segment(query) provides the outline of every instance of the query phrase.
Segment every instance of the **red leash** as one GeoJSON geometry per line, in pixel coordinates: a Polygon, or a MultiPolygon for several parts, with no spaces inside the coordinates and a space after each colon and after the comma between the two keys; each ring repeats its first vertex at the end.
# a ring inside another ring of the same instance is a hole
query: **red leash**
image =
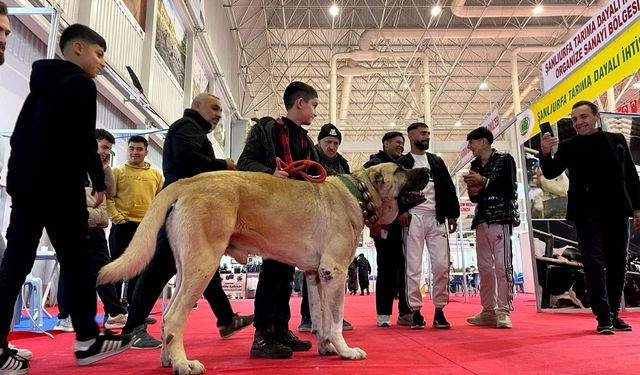
{"type": "Polygon", "coordinates": [[[290,178],[295,178],[295,175],[298,175],[303,178],[307,181],[315,183],[320,183],[324,181],[327,177],[327,173],[324,167],[320,163],[310,160],[301,160],[295,161],[288,165],[284,161],[278,157],[276,157],[276,163],[278,170],[282,170],[288,173],[290,178]],[[303,171],[310,167],[316,166],[320,171],[320,175],[316,177],[311,176],[303,171]]]}

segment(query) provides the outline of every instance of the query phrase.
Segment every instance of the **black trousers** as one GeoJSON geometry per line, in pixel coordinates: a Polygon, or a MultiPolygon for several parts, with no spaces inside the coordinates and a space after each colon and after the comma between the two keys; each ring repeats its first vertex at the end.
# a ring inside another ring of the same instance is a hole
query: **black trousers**
{"type": "Polygon", "coordinates": [[[91,269],[87,247],[88,216],[84,187],[72,192],[66,191],[38,204],[18,204],[15,200],[11,210],[10,222],[7,232],[7,247],[0,268],[0,348],[7,348],[7,337],[10,330],[14,306],[24,280],[32,268],[43,229],[46,229],[61,266],[62,273],[68,276],[69,309],[78,341],[85,341],[97,337],[99,329],[95,321],[96,309],[96,275],[91,269]],[[65,220],[61,220],[60,212],[65,212],[65,220]]]}
{"type": "Polygon", "coordinates": [[[263,262],[255,296],[255,310],[254,325],[257,330],[267,330],[271,328],[279,331],[288,329],[288,323],[291,317],[291,313],[289,303],[292,291],[292,284],[295,267],[270,259],[265,259],[263,262]]]}
{"type": "Polygon", "coordinates": [[[301,317],[304,318],[311,318],[310,311],[308,293],[308,289],[306,279],[306,274],[303,279],[302,288],[302,297],[300,309],[301,317]]]}
{"type": "Polygon", "coordinates": [[[387,239],[378,238],[374,238],[377,256],[376,258],[378,267],[377,271],[376,292],[376,313],[379,315],[392,315],[394,297],[398,296],[398,309],[400,314],[412,313],[407,303],[405,284],[405,260],[403,250],[403,241],[400,227],[394,225],[388,233],[387,239]]]}
{"type": "Polygon", "coordinates": [[[599,320],[608,320],[617,315],[620,310],[621,299],[623,290],[627,265],[627,260],[629,236],[629,218],[624,216],[618,217],[603,217],[591,215],[584,215],[575,221],[579,248],[581,253],[585,271],[587,291],[592,311],[599,320]]]}
{"type": "MultiPolygon", "coordinates": [[[[163,226],[158,235],[155,255],[147,267],[139,277],[129,305],[129,313],[126,325],[122,332],[129,333],[138,326],[144,324],[146,318],[150,313],[158,298],[166,284],[177,271],[174,257],[168,239],[165,226],[163,226]]],[[[222,288],[222,280],[217,269],[214,275],[203,294],[217,318],[217,327],[230,325],[235,314],[228,299],[222,288]]]]}
{"type": "MultiPolygon", "coordinates": [[[[125,251],[134,235],[140,223],[127,221],[126,223],[112,225],[109,237],[109,246],[112,260],[116,259],[125,251]]],[[[130,303],[138,277],[137,276],[127,280],[126,300],[130,303]]],[[[114,283],[118,296],[122,296],[123,281],[114,283]]]]}
{"type": "MultiPolygon", "coordinates": [[[[93,272],[97,274],[102,267],[111,262],[104,229],[92,227],[88,229],[89,251],[91,267],[93,272]]],[[[103,304],[105,313],[113,317],[120,314],[126,314],[127,310],[120,300],[114,284],[98,285],[96,289],[103,304]]],[[[61,319],[69,316],[65,276],[61,274],[59,280],[58,292],[59,318],[61,319]]]]}

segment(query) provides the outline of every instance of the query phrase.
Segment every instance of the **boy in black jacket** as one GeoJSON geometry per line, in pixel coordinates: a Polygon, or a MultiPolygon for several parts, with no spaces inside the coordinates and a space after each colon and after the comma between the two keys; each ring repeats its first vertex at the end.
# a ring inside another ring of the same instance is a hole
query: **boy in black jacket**
{"type": "MultiPolygon", "coordinates": [[[[263,118],[250,131],[243,151],[238,162],[238,170],[265,172],[281,178],[289,178],[288,173],[277,167],[275,158],[279,157],[287,164],[300,160],[320,161],[313,143],[301,125],[310,125],[316,115],[316,108],[318,104],[318,96],[316,90],[303,82],[293,82],[287,86],[283,97],[288,116],[275,119],[263,118]]],[[[251,356],[272,359],[290,358],[294,351],[308,351],[312,346],[310,341],[301,340],[292,333],[288,326],[291,315],[289,304],[291,289],[295,267],[270,259],[264,259],[255,297],[255,316],[254,325],[256,329],[253,344],[250,352],[251,356]]]]}
{"type": "Polygon", "coordinates": [[[470,200],[477,204],[472,226],[476,231],[476,248],[479,274],[482,284],[480,293],[483,310],[474,316],[467,319],[468,323],[478,326],[493,326],[499,328],[512,328],[510,313],[513,309],[513,274],[511,238],[513,227],[519,225],[519,215],[517,203],[516,163],[509,153],[501,153],[492,148],[493,134],[486,127],[478,127],[467,135],[468,147],[475,158],[471,163],[470,173],[464,176],[464,180],[467,185],[470,200]]]}
{"type": "Polygon", "coordinates": [[[8,164],[7,189],[12,198],[12,210],[7,235],[7,248],[0,269],[0,369],[11,363],[17,374],[28,371],[28,361],[9,348],[7,341],[14,305],[22,284],[33,265],[42,230],[46,228],[68,282],[69,308],[76,334],[74,350],[78,364],[86,365],[126,350],[130,341],[129,336],[117,336],[107,333],[101,335],[95,321],[96,309],[96,275],[92,270],[88,256],[88,215],[85,192],[85,181],[88,173],[96,193],[95,208],[105,200],[105,188],[104,174],[95,139],[96,105],[97,91],[93,79],[105,66],[104,55],[107,44],[100,35],[86,26],[77,24],[68,27],[62,34],[59,45],[66,60],[42,60],[34,62],[30,83],[30,92],[20,113],[11,138],[11,153],[8,164]],[[68,162],[64,168],[52,168],[51,161],[54,157],[68,162]],[[66,220],[60,220],[60,212],[65,212],[66,220]]]}

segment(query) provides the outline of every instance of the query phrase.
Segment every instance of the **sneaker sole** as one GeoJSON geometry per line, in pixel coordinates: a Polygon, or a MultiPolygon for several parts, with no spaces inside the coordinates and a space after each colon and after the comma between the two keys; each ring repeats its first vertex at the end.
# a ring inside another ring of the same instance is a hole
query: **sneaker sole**
{"type": "Polygon", "coordinates": [[[124,328],[125,324],[126,323],[119,323],[113,324],[105,323],[104,326],[105,329],[113,330],[114,329],[120,329],[124,328]]]}
{"type": "Polygon", "coordinates": [[[413,325],[409,328],[414,329],[425,329],[425,325],[413,325]]]}
{"type": "Polygon", "coordinates": [[[496,325],[496,328],[501,329],[511,329],[512,327],[512,325],[506,325],[502,324],[504,325],[496,325]]]}
{"type": "Polygon", "coordinates": [[[615,328],[615,326],[613,330],[617,332],[630,332],[632,331],[632,327],[628,328],[615,328]]]}
{"type": "Polygon", "coordinates": [[[434,322],[433,327],[433,328],[440,329],[450,329],[451,327],[451,325],[449,324],[445,325],[439,324],[435,324],[434,322]]]}
{"type": "MultiPolygon", "coordinates": [[[[309,327],[298,327],[297,330],[299,332],[312,332],[312,329],[309,327]]],[[[344,328],[343,329],[344,331],[344,328]]]]}
{"type": "Polygon", "coordinates": [[[260,351],[256,351],[252,350],[250,352],[250,358],[254,358],[275,359],[287,359],[292,357],[293,353],[293,352],[285,354],[267,354],[260,351]]]}
{"type": "Polygon", "coordinates": [[[379,327],[386,328],[391,327],[391,324],[389,323],[377,323],[378,328],[379,327]]]}
{"type": "Polygon", "coordinates": [[[615,331],[613,330],[606,329],[604,330],[597,331],[598,334],[603,335],[614,335],[615,333],[615,331]]]}
{"type": "Polygon", "coordinates": [[[76,359],[77,364],[82,366],[83,365],[88,365],[109,357],[116,355],[130,348],[131,344],[130,343],[114,351],[105,352],[94,356],[82,359],[76,359]]]}
{"type": "Polygon", "coordinates": [[[239,332],[250,326],[252,324],[248,324],[248,325],[241,327],[226,335],[220,335],[222,339],[227,339],[233,336],[239,332]]]}

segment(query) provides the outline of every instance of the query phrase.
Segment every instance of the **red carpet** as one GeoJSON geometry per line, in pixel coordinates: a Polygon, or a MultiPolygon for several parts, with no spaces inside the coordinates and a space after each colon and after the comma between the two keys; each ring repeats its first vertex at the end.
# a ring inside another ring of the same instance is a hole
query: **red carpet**
{"type": "MultiPolygon", "coordinates": [[[[199,301],[200,309],[192,312],[188,323],[185,344],[188,356],[198,359],[207,366],[207,374],[229,373],[240,374],[350,374],[497,374],[501,373],[524,374],[556,373],[571,374],[637,374],[637,357],[640,352],[640,312],[624,312],[621,317],[636,328],[636,332],[619,332],[611,336],[595,335],[595,320],[590,313],[536,313],[533,295],[520,295],[515,298],[516,309],[512,315],[514,329],[508,330],[469,326],[464,319],[480,310],[477,296],[469,303],[463,303],[458,296],[444,311],[454,327],[450,330],[412,330],[394,325],[390,328],[375,327],[375,296],[346,296],[346,317],[354,326],[354,330],[344,334],[347,342],[368,352],[368,359],[361,361],[345,361],[335,357],[319,357],[314,347],[310,352],[295,353],[293,359],[283,360],[249,359],[249,352],[254,328],[249,328],[224,341],[218,335],[213,315],[205,301],[199,301]]],[[[160,367],[159,350],[131,350],[87,367],[76,366],[72,355],[73,333],[56,334],[54,341],[42,335],[36,336],[19,333],[9,337],[14,345],[31,349],[34,353],[30,374],[86,374],[111,372],[115,374],[171,374],[171,370],[160,367]]],[[[235,300],[231,303],[238,312],[250,314],[253,310],[253,300],[235,300]]],[[[293,317],[291,323],[294,333],[299,321],[299,297],[291,299],[293,317]]],[[[432,315],[432,305],[427,300],[423,312],[428,323],[432,315]]],[[[159,338],[160,323],[148,327],[150,332],[159,338]]],[[[309,332],[298,336],[308,339],[313,338],[309,332]]]]}

